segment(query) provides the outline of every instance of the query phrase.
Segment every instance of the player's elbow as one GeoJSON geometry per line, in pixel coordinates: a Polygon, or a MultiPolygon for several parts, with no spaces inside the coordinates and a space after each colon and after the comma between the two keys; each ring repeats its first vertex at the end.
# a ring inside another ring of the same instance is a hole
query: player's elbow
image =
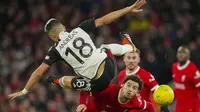
{"type": "Polygon", "coordinates": [[[106,17],[102,17],[95,20],[95,26],[98,27],[102,26],[106,24],[107,24],[106,19],[106,17]]]}

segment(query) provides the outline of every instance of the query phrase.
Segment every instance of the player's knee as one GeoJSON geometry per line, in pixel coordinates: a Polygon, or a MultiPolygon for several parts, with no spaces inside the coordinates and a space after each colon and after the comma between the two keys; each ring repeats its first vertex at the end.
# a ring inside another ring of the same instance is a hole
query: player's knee
{"type": "Polygon", "coordinates": [[[83,77],[75,77],[77,78],[73,78],[71,81],[71,85],[74,90],[85,91],[90,91],[91,89],[91,82],[90,84],[91,80],[83,77]]]}

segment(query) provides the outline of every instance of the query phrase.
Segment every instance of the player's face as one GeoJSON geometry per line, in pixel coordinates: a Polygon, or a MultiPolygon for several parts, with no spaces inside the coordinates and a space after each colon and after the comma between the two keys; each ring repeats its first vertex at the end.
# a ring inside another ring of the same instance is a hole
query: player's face
{"type": "Polygon", "coordinates": [[[189,50],[187,48],[179,47],[177,53],[177,58],[179,62],[184,62],[188,60],[189,56],[189,50]]]}
{"type": "Polygon", "coordinates": [[[139,89],[139,84],[138,83],[131,80],[129,80],[123,85],[121,93],[125,98],[130,99],[138,93],[139,89]]]}
{"type": "Polygon", "coordinates": [[[126,53],[124,56],[124,62],[127,68],[131,70],[135,68],[137,66],[138,66],[139,61],[140,63],[140,58],[138,53],[126,53]]]}

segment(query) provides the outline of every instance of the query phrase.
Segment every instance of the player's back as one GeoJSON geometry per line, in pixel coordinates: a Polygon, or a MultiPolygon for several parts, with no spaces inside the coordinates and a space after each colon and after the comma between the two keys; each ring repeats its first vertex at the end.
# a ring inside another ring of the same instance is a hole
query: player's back
{"type": "Polygon", "coordinates": [[[58,60],[62,60],[69,64],[74,70],[75,71],[77,75],[81,75],[91,79],[95,77],[98,69],[101,63],[106,59],[107,55],[106,53],[101,51],[101,49],[97,49],[94,44],[90,37],[89,33],[96,28],[95,22],[95,18],[84,21],[78,27],[74,29],[70,32],[60,32],[59,37],[59,41],[49,50],[47,55],[45,58],[44,63],[48,64],[50,66],[54,63],[58,61],[58,60]]]}
{"type": "MultiPolygon", "coordinates": [[[[195,89],[200,86],[200,75],[198,70],[194,64],[192,62],[188,61],[187,62],[185,65],[181,66],[179,66],[178,62],[174,63],[172,66],[172,75],[174,83],[175,88],[174,88],[176,99],[177,106],[181,106],[191,108],[192,112],[200,112],[195,110],[195,106],[200,105],[200,100],[198,96],[198,89],[195,89]],[[192,110],[193,108],[194,110],[192,110]]],[[[187,110],[185,109],[183,110],[185,110],[184,112],[187,110]]]]}
{"type": "Polygon", "coordinates": [[[99,66],[103,61],[106,57],[106,53],[100,51],[100,49],[97,49],[93,43],[90,37],[85,31],[78,27],[79,28],[76,28],[70,32],[61,32],[59,36],[60,38],[60,40],[55,47],[55,48],[64,61],[66,61],[74,70],[77,74],[78,75],[83,75],[83,76],[87,75],[87,77],[91,79],[94,77],[99,66]]]}

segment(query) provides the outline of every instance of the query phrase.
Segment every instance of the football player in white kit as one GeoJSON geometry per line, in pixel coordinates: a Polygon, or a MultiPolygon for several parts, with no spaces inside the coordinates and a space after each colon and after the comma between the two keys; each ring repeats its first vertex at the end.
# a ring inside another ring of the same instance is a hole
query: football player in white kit
{"type": "Polygon", "coordinates": [[[7,96],[11,99],[27,94],[31,88],[35,85],[49,67],[54,63],[61,60],[67,63],[72,67],[77,76],[65,76],[61,77],[49,76],[47,79],[48,82],[52,83],[68,88],[81,91],[85,91],[96,92],[101,91],[107,88],[110,82],[114,76],[116,72],[116,65],[112,55],[122,55],[127,52],[133,52],[136,48],[132,43],[130,37],[124,35],[125,37],[123,41],[124,45],[114,44],[104,45],[100,48],[96,48],[90,37],[89,33],[93,29],[112,22],[122,16],[128,13],[133,12],[139,12],[143,9],[139,9],[147,2],[144,0],[137,0],[134,4],[130,6],[123,9],[112,12],[100,18],[96,19],[90,19],[81,23],[78,27],[74,29],[70,32],[66,32],[66,29],[61,22],[53,18],[48,21],[45,26],[44,29],[52,40],[56,43],[49,49],[48,53],[43,62],[32,74],[25,87],[23,90],[9,95],[7,96]]]}

